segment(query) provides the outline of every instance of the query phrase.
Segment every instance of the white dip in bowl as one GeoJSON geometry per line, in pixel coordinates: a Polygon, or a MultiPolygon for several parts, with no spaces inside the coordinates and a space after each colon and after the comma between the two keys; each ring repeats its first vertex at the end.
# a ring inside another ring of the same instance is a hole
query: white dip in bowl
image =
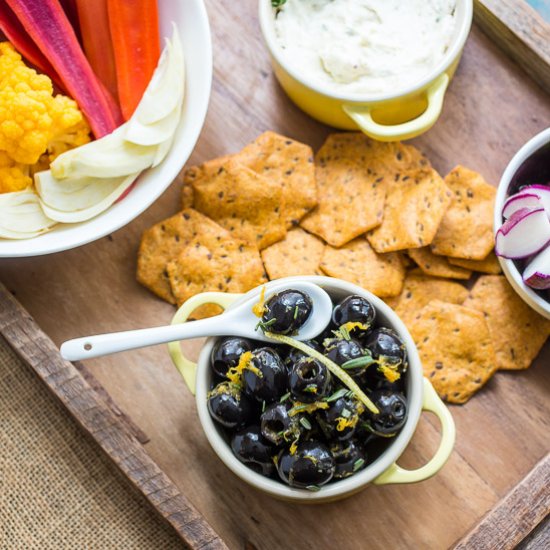
{"type": "Polygon", "coordinates": [[[454,35],[456,0],[287,0],[277,11],[274,25],[277,40],[289,65],[308,80],[327,87],[337,93],[365,94],[403,89],[419,81],[438,65],[445,55],[454,35]]]}

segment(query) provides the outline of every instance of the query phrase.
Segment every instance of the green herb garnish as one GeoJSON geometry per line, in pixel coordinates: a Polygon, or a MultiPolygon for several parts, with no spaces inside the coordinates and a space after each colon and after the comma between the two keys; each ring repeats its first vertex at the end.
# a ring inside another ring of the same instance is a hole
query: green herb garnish
{"type": "Polygon", "coordinates": [[[308,485],[306,488],[306,489],[314,492],[318,492],[320,489],[321,488],[317,485],[308,485]]]}
{"type": "Polygon", "coordinates": [[[349,409],[345,408],[341,411],[341,416],[344,418],[349,418],[351,415],[351,411],[349,409]]]}
{"type": "Polygon", "coordinates": [[[300,419],[300,423],[305,429],[310,430],[312,429],[311,423],[309,421],[306,417],[301,417],[300,419]]]}
{"type": "Polygon", "coordinates": [[[344,370],[351,369],[366,366],[376,362],[369,354],[364,356],[347,361],[341,365],[341,368],[346,369],[344,370]]]}
{"type": "Polygon", "coordinates": [[[280,399],[280,403],[282,403],[288,399],[291,395],[290,391],[289,393],[288,391],[287,393],[283,395],[280,399]]]}
{"type": "Polygon", "coordinates": [[[356,460],[353,465],[353,471],[356,472],[364,466],[365,462],[365,460],[361,458],[360,458],[356,460]]]}
{"type": "Polygon", "coordinates": [[[279,8],[280,8],[285,4],[287,0],[271,0],[272,7],[276,9],[279,8]]]}
{"type": "Polygon", "coordinates": [[[325,401],[330,402],[335,401],[342,397],[347,395],[352,390],[348,390],[345,388],[341,388],[328,397],[325,398],[325,401]]]}
{"type": "Polygon", "coordinates": [[[297,306],[295,306],[293,318],[295,319],[293,320],[296,320],[299,312],[299,307],[297,306]]]}
{"type": "Polygon", "coordinates": [[[268,321],[265,322],[261,320],[259,321],[258,322],[255,328],[255,330],[261,329],[261,330],[265,332],[269,327],[277,322],[277,318],[273,318],[268,321]]]}

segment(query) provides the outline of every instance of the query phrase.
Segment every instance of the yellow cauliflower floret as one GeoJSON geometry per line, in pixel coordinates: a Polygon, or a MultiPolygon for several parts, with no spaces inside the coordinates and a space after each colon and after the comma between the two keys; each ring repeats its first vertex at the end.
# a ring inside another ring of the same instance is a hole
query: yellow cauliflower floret
{"type": "Polygon", "coordinates": [[[8,42],[1,42],[0,47],[0,150],[5,152],[17,163],[32,165],[41,160],[41,166],[51,155],[56,156],[65,150],[81,145],[89,141],[89,127],[77,105],[72,99],[61,95],[53,96],[53,87],[49,77],[39,74],[25,65],[20,56],[8,42]],[[48,156],[41,159],[44,154],[48,156]]]}
{"type": "Polygon", "coordinates": [[[23,190],[31,186],[32,180],[28,172],[28,167],[17,163],[7,155],[8,154],[0,150],[0,193],[5,193],[19,191],[23,190]]]}

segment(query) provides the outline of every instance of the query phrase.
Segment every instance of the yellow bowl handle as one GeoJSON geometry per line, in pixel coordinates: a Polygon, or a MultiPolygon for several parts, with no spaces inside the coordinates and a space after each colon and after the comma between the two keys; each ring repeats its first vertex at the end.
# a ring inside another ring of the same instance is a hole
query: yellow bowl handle
{"type": "Polygon", "coordinates": [[[439,397],[428,379],[424,378],[424,389],[423,410],[432,412],[439,418],[442,428],[441,441],[438,449],[433,457],[427,464],[420,468],[415,470],[407,470],[402,468],[395,463],[373,481],[375,485],[410,483],[421,481],[433,476],[441,469],[451,454],[455,441],[455,426],[454,421],[449,410],[439,397]]]}
{"type": "MultiPolygon", "coordinates": [[[[225,310],[239,298],[242,294],[237,294],[218,292],[205,292],[194,296],[188,299],[177,311],[172,320],[171,324],[176,324],[186,322],[191,313],[199,307],[206,304],[215,304],[221,307],[225,310]]],[[[195,394],[197,364],[184,356],[179,342],[172,342],[168,344],[168,349],[172,360],[178,370],[182,376],[186,384],[193,395],[195,394]]]]}
{"type": "Polygon", "coordinates": [[[430,129],[436,121],[440,115],[446,90],[449,83],[449,77],[446,73],[442,73],[430,86],[427,91],[427,99],[428,105],[425,111],[416,118],[412,120],[399,124],[393,125],[383,125],[375,122],[372,116],[371,111],[373,107],[367,106],[344,105],[343,108],[346,113],[360,128],[366,135],[380,141],[395,141],[413,138],[430,129]]]}

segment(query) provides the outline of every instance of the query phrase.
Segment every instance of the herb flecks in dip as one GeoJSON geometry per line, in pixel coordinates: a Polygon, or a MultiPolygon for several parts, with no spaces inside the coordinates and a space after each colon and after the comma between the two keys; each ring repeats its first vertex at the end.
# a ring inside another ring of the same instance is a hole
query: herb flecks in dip
{"type": "Polygon", "coordinates": [[[454,34],[456,0],[288,0],[275,11],[275,30],[278,42],[289,65],[309,81],[326,86],[337,93],[365,94],[398,90],[414,84],[426,76],[444,57],[454,34]]]}

